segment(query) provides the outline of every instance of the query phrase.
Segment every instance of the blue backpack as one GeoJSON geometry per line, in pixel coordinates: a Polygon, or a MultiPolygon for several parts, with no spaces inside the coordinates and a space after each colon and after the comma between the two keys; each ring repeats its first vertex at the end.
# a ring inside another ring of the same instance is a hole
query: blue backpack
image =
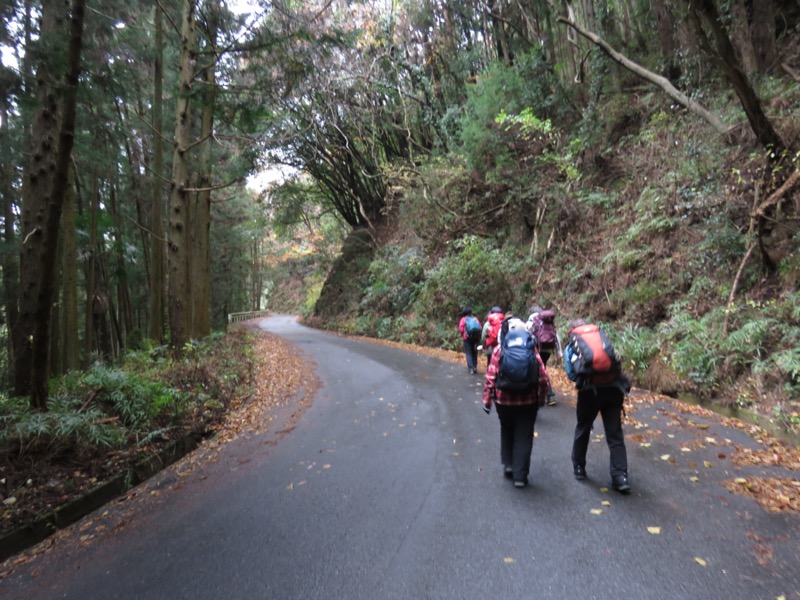
{"type": "Polygon", "coordinates": [[[518,394],[529,393],[538,387],[539,373],[539,365],[536,356],[535,339],[529,332],[519,329],[514,329],[503,333],[496,386],[501,391],[518,394]]]}
{"type": "Polygon", "coordinates": [[[482,329],[479,321],[476,317],[472,315],[468,315],[465,320],[465,329],[467,336],[469,340],[476,343],[480,340],[481,334],[482,329]]]}

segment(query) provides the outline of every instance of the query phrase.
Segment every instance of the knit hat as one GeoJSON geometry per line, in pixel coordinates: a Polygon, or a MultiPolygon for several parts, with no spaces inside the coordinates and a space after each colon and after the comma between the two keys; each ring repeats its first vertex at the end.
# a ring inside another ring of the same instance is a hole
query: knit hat
{"type": "Polygon", "coordinates": [[[490,311],[490,313],[501,313],[504,311],[498,306],[493,306],[490,311]]]}
{"type": "Polygon", "coordinates": [[[569,332],[571,332],[576,328],[587,324],[587,322],[583,319],[577,318],[579,319],[573,319],[569,324],[569,332]]]}

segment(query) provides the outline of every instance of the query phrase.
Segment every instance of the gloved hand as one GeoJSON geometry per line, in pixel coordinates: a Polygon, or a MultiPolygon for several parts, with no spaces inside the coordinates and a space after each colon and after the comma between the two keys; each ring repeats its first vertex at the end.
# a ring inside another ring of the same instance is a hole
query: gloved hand
{"type": "Polygon", "coordinates": [[[488,415],[491,413],[491,406],[482,405],[482,407],[485,413],[488,415]]]}
{"type": "Polygon", "coordinates": [[[479,345],[476,347],[477,351],[482,351],[483,349],[483,345],[479,345]]]}

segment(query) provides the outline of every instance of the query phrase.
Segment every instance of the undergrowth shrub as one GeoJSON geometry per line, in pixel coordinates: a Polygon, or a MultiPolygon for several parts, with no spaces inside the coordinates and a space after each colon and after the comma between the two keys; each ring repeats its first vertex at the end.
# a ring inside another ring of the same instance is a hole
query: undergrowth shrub
{"type": "Polygon", "coordinates": [[[171,430],[180,433],[187,420],[193,420],[192,425],[199,426],[244,393],[252,378],[252,347],[248,334],[238,328],[225,335],[216,333],[203,340],[187,343],[182,361],[174,362],[158,346],[129,353],[120,365],[97,364],[85,372],[72,372],[52,382],[47,412],[32,411],[27,398],[0,397],[0,451],[13,460],[22,460],[27,455],[40,454],[72,460],[78,460],[105,452],[109,449],[129,447],[171,430]]]}
{"type": "Polygon", "coordinates": [[[10,398],[3,395],[0,399],[0,446],[4,452],[23,458],[31,454],[44,454],[56,457],[67,455],[81,457],[124,445],[127,438],[127,430],[116,420],[111,418],[98,406],[83,406],[82,398],[56,397],[49,402],[47,412],[32,411],[27,398],[10,398]]]}
{"type": "Polygon", "coordinates": [[[496,247],[493,242],[474,236],[469,236],[452,242],[450,254],[442,259],[427,273],[414,306],[415,311],[433,321],[442,322],[457,322],[461,306],[470,305],[476,315],[483,314],[493,305],[509,306],[514,297],[506,274],[517,269],[516,264],[509,255],[496,247]]]}
{"type": "Polygon", "coordinates": [[[631,324],[627,324],[615,335],[615,348],[623,358],[623,367],[636,377],[641,376],[649,368],[652,361],[659,353],[661,345],[655,330],[650,328],[631,324]]]}
{"type": "Polygon", "coordinates": [[[370,265],[369,270],[369,285],[365,290],[360,304],[362,311],[374,311],[380,314],[389,315],[396,315],[404,312],[415,299],[424,276],[424,263],[420,250],[415,248],[404,250],[395,246],[387,246],[380,251],[370,265]]]}

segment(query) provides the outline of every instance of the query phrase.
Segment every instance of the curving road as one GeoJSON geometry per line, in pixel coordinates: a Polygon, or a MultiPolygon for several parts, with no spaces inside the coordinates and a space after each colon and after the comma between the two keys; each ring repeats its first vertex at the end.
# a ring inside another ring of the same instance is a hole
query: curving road
{"type": "MultiPolygon", "coordinates": [[[[658,599],[800,599],[800,565],[797,516],[767,513],[750,499],[727,492],[720,481],[762,474],[757,468],[736,468],[729,459],[737,447],[757,447],[743,432],[723,427],[716,418],[681,417],[671,404],[639,407],[627,429],[633,493],[628,497],[605,491],[608,451],[598,434],[588,452],[589,481],[577,482],[572,478],[570,453],[575,404],[569,396],[539,412],[530,487],[519,491],[503,478],[499,461],[499,427],[495,414],[487,417],[479,407],[481,377],[467,375],[465,367],[387,346],[352,340],[298,325],[291,316],[273,316],[260,325],[296,345],[315,367],[320,384],[313,402],[290,433],[267,441],[268,433],[225,445],[221,457],[169,488],[155,510],[120,511],[115,521],[86,539],[78,533],[55,543],[53,549],[0,582],[0,597],[7,599],[349,599],[617,598],[658,599]]],[[[773,471],[772,475],[797,478],[797,473],[773,471]]]]}

